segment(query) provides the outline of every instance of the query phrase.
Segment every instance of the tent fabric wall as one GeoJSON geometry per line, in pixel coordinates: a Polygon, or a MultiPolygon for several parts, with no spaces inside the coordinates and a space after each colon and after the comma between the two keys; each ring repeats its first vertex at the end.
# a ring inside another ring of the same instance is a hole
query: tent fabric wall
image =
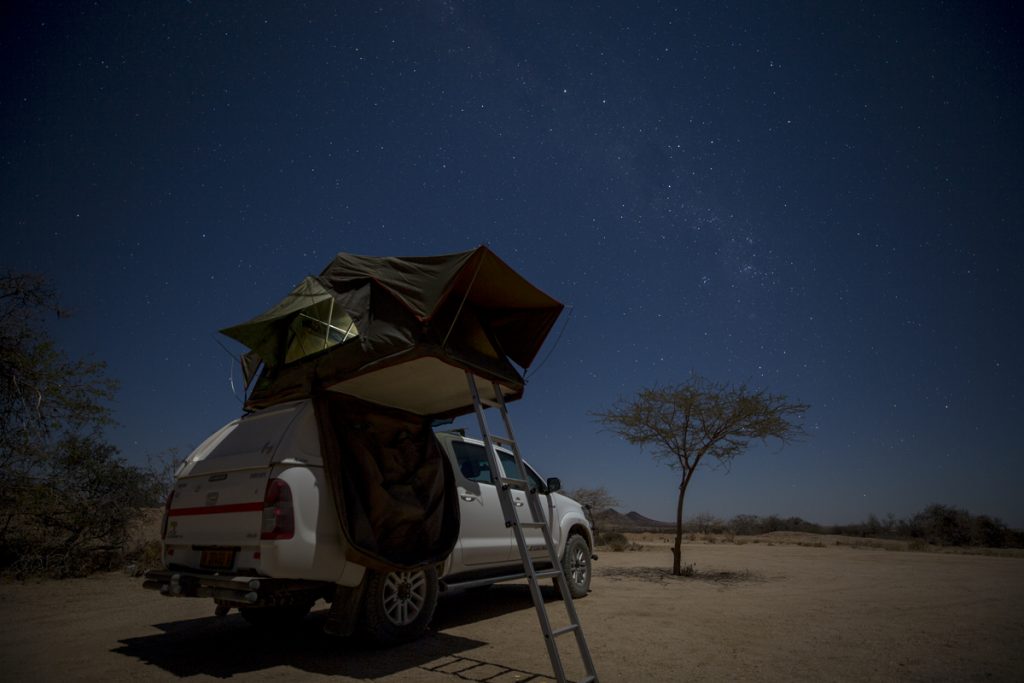
{"type": "Polygon", "coordinates": [[[455,479],[449,461],[433,433],[428,419],[409,413],[384,408],[335,393],[325,393],[314,398],[323,461],[343,532],[348,542],[348,559],[372,569],[383,571],[412,568],[442,562],[454,548],[459,532],[459,510],[455,479]]]}

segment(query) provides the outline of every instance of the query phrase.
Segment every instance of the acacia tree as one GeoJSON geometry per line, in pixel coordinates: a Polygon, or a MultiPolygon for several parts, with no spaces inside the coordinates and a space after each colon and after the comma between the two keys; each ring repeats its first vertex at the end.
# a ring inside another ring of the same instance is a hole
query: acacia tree
{"type": "Polygon", "coordinates": [[[728,467],[736,456],[744,452],[752,441],[775,439],[785,444],[804,434],[797,420],[810,406],[791,401],[784,395],[711,381],[694,374],[689,380],[674,386],[643,388],[633,398],[619,398],[609,409],[592,413],[599,423],[631,444],[650,448],[655,458],[662,460],[681,472],[676,509],[676,531],[673,549],[673,575],[682,574],[681,549],[683,531],[682,524],[685,494],[696,470],[701,464],[710,462],[728,467]]]}

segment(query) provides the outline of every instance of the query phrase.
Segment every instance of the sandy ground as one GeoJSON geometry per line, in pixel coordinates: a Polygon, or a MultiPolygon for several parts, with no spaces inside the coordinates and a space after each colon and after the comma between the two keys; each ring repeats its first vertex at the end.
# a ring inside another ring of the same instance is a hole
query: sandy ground
{"type": "MultiPolygon", "coordinates": [[[[653,545],[640,552],[600,552],[591,595],[576,602],[602,681],[759,681],[1024,680],[1024,559],[792,545],[697,543],[684,547],[685,562],[694,562],[698,576],[683,579],[667,576],[670,558],[667,548],[653,545]]],[[[235,614],[214,618],[211,600],[166,598],[141,588],[141,580],[112,573],[83,580],[0,585],[0,665],[4,680],[299,680],[333,677],[342,681],[404,681],[421,682],[549,680],[550,667],[526,584],[505,584],[483,592],[450,594],[442,598],[430,634],[411,645],[376,651],[355,640],[331,638],[320,633],[325,611],[313,612],[297,630],[284,635],[260,635],[235,614]]],[[[581,673],[570,635],[559,639],[572,675],[581,673]]],[[[556,622],[564,622],[564,609],[549,591],[548,607],[556,622]]]]}

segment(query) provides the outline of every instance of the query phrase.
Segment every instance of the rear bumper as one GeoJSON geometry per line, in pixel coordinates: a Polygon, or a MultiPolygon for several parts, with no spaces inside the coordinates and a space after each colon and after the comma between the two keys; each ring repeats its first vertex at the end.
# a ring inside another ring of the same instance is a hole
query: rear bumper
{"type": "Polygon", "coordinates": [[[199,597],[212,598],[219,603],[237,607],[285,606],[300,602],[333,597],[335,585],[328,582],[287,579],[277,579],[255,576],[226,576],[174,570],[149,570],[144,577],[143,588],[157,591],[168,597],[199,597]]]}

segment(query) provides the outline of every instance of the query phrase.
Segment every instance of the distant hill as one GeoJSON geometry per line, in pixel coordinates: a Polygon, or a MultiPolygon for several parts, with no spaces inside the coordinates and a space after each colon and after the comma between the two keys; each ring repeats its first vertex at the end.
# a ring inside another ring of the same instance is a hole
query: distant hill
{"type": "Polygon", "coordinates": [[[634,511],[623,514],[611,508],[593,513],[597,527],[602,530],[635,531],[651,529],[658,529],[673,528],[674,524],[670,522],[664,522],[648,518],[634,511]]]}
{"type": "Polygon", "coordinates": [[[624,515],[628,518],[633,521],[636,525],[646,527],[673,527],[676,525],[672,522],[666,522],[650,519],[634,511],[632,511],[624,515]]]}

